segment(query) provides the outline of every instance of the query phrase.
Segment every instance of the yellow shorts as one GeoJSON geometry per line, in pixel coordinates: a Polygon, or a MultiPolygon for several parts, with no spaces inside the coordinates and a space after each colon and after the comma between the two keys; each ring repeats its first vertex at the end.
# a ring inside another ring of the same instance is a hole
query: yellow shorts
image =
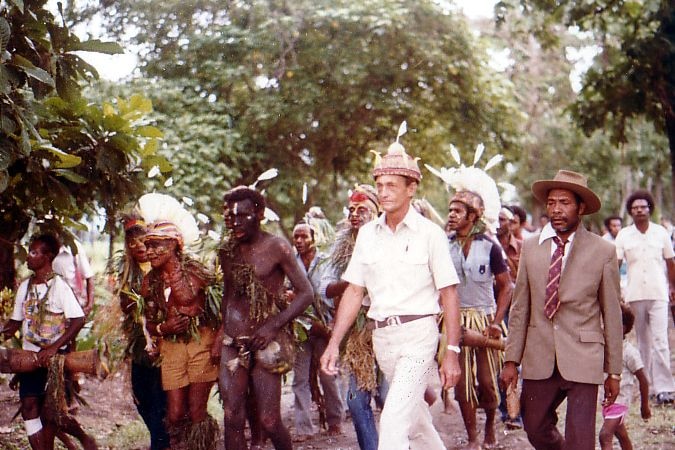
{"type": "Polygon", "coordinates": [[[210,350],[215,338],[216,331],[202,326],[199,330],[200,339],[194,339],[188,343],[161,340],[160,345],[162,386],[165,391],[179,389],[194,383],[209,382],[215,381],[218,376],[218,366],[211,363],[210,356],[210,350]]]}

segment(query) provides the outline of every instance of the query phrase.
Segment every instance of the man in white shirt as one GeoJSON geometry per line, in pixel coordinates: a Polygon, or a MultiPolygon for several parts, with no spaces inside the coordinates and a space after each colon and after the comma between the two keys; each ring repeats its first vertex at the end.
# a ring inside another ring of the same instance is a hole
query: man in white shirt
{"type": "Polygon", "coordinates": [[[656,395],[657,404],[672,404],[675,385],[670,366],[670,352],[668,338],[668,302],[675,300],[675,255],[668,233],[662,226],[650,221],[650,216],[654,209],[654,202],[650,192],[639,190],[630,195],[626,202],[626,208],[630,213],[634,223],[620,231],[615,241],[619,265],[624,258],[628,265],[628,281],[625,292],[625,301],[629,303],[636,317],[635,327],[637,342],[650,384],[650,392],[656,395]]]}
{"type": "Polygon", "coordinates": [[[358,314],[366,288],[372,302],[367,316],[373,329],[373,346],[377,360],[390,386],[380,420],[379,450],[438,449],[445,448],[432,422],[428,406],[424,401],[424,391],[436,365],[435,358],[438,342],[437,315],[440,311],[439,298],[445,316],[448,346],[440,369],[441,383],[447,390],[459,381],[459,313],[456,286],[458,278],[451,261],[447,239],[442,229],[420,215],[410,204],[422,175],[416,162],[398,142],[390,145],[387,156],[377,158],[373,172],[383,215],[360,228],[351,260],[342,278],[350,283],[341,299],[332,336],[321,359],[322,370],[336,375],[340,343],[358,314]]]}
{"type": "Polygon", "coordinates": [[[77,249],[77,254],[73,255],[71,247],[67,245],[62,245],[52,264],[53,271],[62,277],[72,289],[86,316],[90,314],[93,308],[94,302],[94,273],[89,261],[81,244],[76,239],[74,242],[77,249]]]}
{"type": "MultiPolygon", "coordinates": [[[[31,448],[35,450],[53,448],[55,425],[50,422],[43,424],[40,417],[45,404],[45,391],[47,380],[47,367],[51,359],[57,352],[65,350],[65,345],[75,337],[84,323],[84,314],[72,291],[62,278],[52,272],[51,264],[59,249],[58,241],[52,235],[40,235],[32,240],[27,259],[27,266],[34,274],[22,282],[18,289],[13,312],[11,318],[2,329],[1,334],[3,340],[12,336],[21,328],[22,349],[36,353],[41,368],[19,374],[19,391],[21,403],[21,412],[31,448]]],[[[79,425],[73,419],[64,430],[78,437],[87,449],[96,448],[95,441],[83,432],[79,425]]]]}

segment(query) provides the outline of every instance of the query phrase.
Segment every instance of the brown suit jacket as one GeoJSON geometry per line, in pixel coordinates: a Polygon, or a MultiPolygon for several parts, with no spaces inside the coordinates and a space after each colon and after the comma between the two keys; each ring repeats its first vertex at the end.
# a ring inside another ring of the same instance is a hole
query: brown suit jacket
{"type": "Polygon", "coordinates": [[[521,364],[523,379],[543,380],[552,375],[556,362],[560,373],[564,379],[582,383],[603,384],[603,373],[622,374],[622,349],[623,329],[619,303],[620,297],[618,264],[614,245],[587,231],[581,224],[575,234],[569,254],[561,276],[559,288],[560,307],[551,321],[544,314],[545,293],[551,256],[552,238],[538,244],[539,235],[524,241],[509,319],[509,335],[507,340],[505,360],[521,364]]]}

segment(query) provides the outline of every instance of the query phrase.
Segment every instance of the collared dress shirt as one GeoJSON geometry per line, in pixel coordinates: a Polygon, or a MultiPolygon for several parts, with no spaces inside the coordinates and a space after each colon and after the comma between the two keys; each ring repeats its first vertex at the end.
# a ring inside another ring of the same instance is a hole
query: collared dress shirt
{"type": "Polygon", "coordinates": [[[377,320],[383,320],[392,315],[407,315],[436,314],[440,312],[439,299],[439,289],[458,283],[458,278],[450,256],[447,237],[440,227],[417,213],[413,208],[409,208],[408,212],[393,232],[386,224],[386,214],[363,226],[359,231],[351,260],[342,278],[346,281],[367,289],[371,302],[367,317],[377,320]]]}

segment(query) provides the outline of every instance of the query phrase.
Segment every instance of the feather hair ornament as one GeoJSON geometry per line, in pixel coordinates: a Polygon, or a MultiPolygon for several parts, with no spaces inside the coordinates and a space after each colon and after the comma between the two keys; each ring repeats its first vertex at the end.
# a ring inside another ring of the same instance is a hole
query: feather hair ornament
{"type": "Polygon", "coordinates": [[[176,226],[182,236],[183,241],[186,246],[190,246],[198,241],[200,236],[199,228],[193,215],[186,210],[177,199],[166,194],[154,193],[149,193],[140,197],[138,201],[139,212],[146,224],[162,222],[169,222],[176,226]]]}
{"type": "Polygon", "coordinates": [[[254,182],[254,183],[249,186],[251,189],[255,189],[257,185],[260,181],[264,181],[272,179],[278,176],[278,169],[274,168],[272,168],[265,171],[261,174],[258,177],[254,182]]]}
{"type": "Polygon", "coordinates": [[[375,161],[372,175],[376,178],[382,175],[398,175],[411,178],[419,182],[422,176],[418,166],[417,159],[408,155],[404,147],[399,141],[400,137],[407,132],[407,124],[404,120],[399,127],[396,139],[388,148],[386,155],[383,156],[372,150],[370,151],[375,154],[375,161]]]}
{"type": "MultiPolygon", "coordinates": [[[[452,189],[456,192],[466,191],[470,191],[479,195],[483,202],[484,208],[481,220],[492,232],[496,232],[498,224],[498,217],[501,207],[500,196],[495,181],[484,170],[474,166],[467,167],[461,164],[459,167],[437,169],[427,164],[425,166],[431,173],[439,178],[445,183],[448,190],[452,189]]],[[[502,160],[501,154],[490,159],[487,166],[492,167],[502,160]]],[[[483,151],[478,149],[474,158],[474,165],[476,164],[482,155],[483,151]]]]}

